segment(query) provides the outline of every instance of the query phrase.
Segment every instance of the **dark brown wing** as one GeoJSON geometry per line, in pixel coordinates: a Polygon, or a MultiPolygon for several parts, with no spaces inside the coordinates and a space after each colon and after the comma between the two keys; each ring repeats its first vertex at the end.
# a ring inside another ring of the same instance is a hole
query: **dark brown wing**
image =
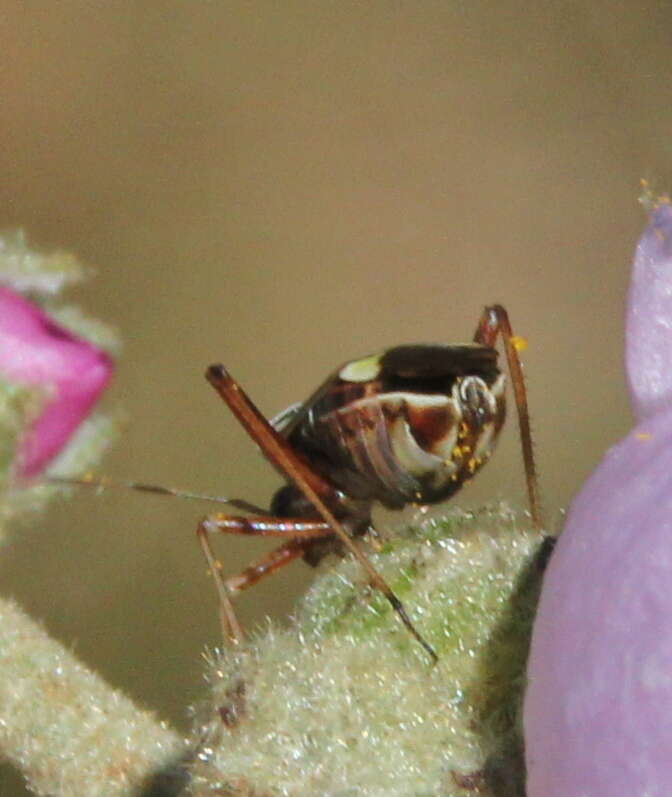
{"type": "Polygon", "coordinates": [[[398,346],[385,351],[380,359],[381,375],[383,379],[423,380],[468,375],[479,376],[489,383],[498,375],[497,361],[498,353],[495,349],[477,344],[442,345],[438,344],[411,344],[398,346]]]}
{"type": "Polygon", "coordinates": [[[407,344],[394,347],[377,354],[369,355],[345,363],[334,372],[301,404],[292,405],[274,419],[274,424],[285,438],[290,439],[294,432],[306,422],[310,414],[317,415],[339,408],[357,399],[377,393],[399,390],[415,390],[419,392],[449,392],[451,383],[456,377],[466,375],[480,376],[490,386],[500,373],[497,364],[498,353],[495,349],[478,344],[468,343],[464,344],[407,344]]]}

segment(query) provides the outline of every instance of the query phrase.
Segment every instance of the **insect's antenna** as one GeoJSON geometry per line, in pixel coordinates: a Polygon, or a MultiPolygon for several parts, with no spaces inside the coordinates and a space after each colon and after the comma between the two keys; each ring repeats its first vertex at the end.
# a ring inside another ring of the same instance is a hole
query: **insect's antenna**
{"type": "Polygon", "coordinates": [[[165,495],[179,498],[224,504],[235,507],[243,511],[258,514],[264,514],[264,510],[242,499],[233,499],[188,491],[154,484],[125,480],[117,480],[91,474],[86,474],[78,478],[54,476],[48,476],[43,481],[52,484],[64,486],[93,488],[97,490],[116,489],[129,489],[142,492],[160,495],[165,495]]]}
{"type": "Polygon", "coordinates": [[[500,305],[485,307],[474,337],[474,342],[494,348],[497,336],[501,334],[504,344],[517,409],[522,450],[531,517],[535,527],[541,532],[543,525],[540,503],[537,474],[534,457],[527,394],[521,362],[518,352],[521,347],[521,339],[513,334],[507,311],[500,305]]]}
{"type": "Polygon", "coordinates": [[[306,468],[287,442],[266,420],[243,390],[222,365],[213,365],[207,370],[206,377],[253,439],[261,448],[266,457],[282,471],[297,486],[364,569],[372,585],[383,594],[408,630],[429,655],[435,664],[438,660],[437,654],[415,627],[400,600],[362,552],[343,526],[329,509],[322,497],[330,489],[317,474],[306,468]]]}

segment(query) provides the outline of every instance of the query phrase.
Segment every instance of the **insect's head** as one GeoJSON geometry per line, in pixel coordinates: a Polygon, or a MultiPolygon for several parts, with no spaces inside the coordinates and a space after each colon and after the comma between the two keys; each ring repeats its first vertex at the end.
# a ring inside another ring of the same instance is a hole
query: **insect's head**
{"type": "MultiPolygon", "coordinates": [[[[416,468],[428,466],[433,459],[433,482],[440,498],[453,493],[487,461],[494,448],[505,418],[505,378],[497,366],[498,351],[488,346],[470,343],[454,345],[401,346],[388,350],[381,359],[381,375],[393,390],[404,392],[404,418],[410,434],[422,452],[422,458],[416,458],[416,468]]],[[[423,498],[434,497],[429,490],[423,498]]]]}

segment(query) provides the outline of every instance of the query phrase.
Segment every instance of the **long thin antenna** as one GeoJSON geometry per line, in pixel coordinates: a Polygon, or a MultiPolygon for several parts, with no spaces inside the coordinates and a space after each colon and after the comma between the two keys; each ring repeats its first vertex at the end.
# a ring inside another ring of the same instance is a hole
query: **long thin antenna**
{"type": "Polygon", "coordinates": [[[118,480],[91,474],[87,474],[77,478],[54,476],[49,476],[44,480],[50,483],[65,486],[94,488],[98,490],[115,489],[131,489],[136,491],[160,495],[166,495],[181,498],[229,505],[254,514],[267,514],[266,511],[242,499],[230,499],[225,497],[199,493],[154,484],[125,480],[118,480]]]}

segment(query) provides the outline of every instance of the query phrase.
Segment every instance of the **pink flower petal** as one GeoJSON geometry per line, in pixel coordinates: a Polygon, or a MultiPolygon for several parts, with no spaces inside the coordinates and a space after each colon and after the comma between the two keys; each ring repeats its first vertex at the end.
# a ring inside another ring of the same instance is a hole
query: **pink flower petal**
{"type": "Polygon", "coordinates": [[[81,422],[87,416],[96,400],[111,378],[112,362],[108,356],[91,344],[75,336],[55,323],[39,308],[8,288],[0,285],[0,373],[7,381],[42,389],[44,393],[44,405],[39,416],[25,435],[20,448],[17,475],[27,477],[37,475],[63,447],[81,422]]]}

